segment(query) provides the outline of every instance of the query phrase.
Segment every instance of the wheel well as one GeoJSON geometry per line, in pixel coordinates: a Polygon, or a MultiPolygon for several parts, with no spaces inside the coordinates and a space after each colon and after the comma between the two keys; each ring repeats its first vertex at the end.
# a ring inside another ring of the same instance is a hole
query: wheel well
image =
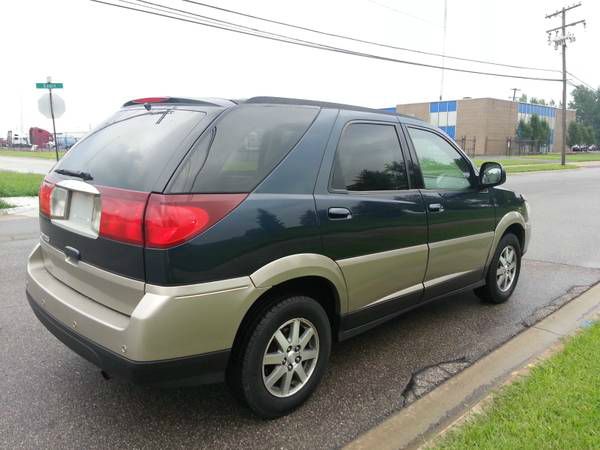
{"type": "Polygon", "coordinates": [[[307,276],[286,281],[277,285],[273,286],[256,300],[245,315],[238,329],[233,345],[233,351],[235,352],[240,349],[239,343],[247,341],[249,334],[267,309],[280,300],[285,296],[294,295],[307,295],[319,302],[326,312],[332,329],[332,335],[336,337],[339,321],[340,312],[339,301],[339,297],[335,286],[328,280],[322,277],[316,276],[307,276]]]}
{"type": "Polygon", "coordinates": [[[504,233],[503,236],[507,234],[513,234],[518,238],[521,249],[523,249],[525,241],[525,230],[520,224],[514,223],[507,228],[504,233]]]}

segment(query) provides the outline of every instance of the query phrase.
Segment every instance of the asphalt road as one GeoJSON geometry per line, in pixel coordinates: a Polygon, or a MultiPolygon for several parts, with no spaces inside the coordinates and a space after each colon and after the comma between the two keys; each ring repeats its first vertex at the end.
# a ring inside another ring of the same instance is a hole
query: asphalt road
{"type": "Polygon", "coordinates": [[[19,172],[28,172],[42,174],[47,174],[57,161],[50,159],[34,158],[24,157],[0,156],[0,170],[7,170],[19,172]]]}
{"type": "Polygon", "coordinates": [[[223,385],[170,390],[135,386],[116,380],[104,381],[96,368],[66,348],[44,329],[29,309],[24,294],[26,256],[38,238],[36,220],[13,217],[0,219],[0,375],[0,448],[223,448],[334,448],[344,444],[426,392],[457,371],[473,362],[600,279],[600,168],[571,171],[510,176],[508,186],[521,192],[530,200],[535,230],[529,252],[524,262],[520,282],[510,302],[497,306],[483,304],[472,294],[451,297],[407,314],[367,333],[335,346],[327,375],[317,393],[299,410],[282,419],[266,422],[257,419],[234,401],[223,385]]]}

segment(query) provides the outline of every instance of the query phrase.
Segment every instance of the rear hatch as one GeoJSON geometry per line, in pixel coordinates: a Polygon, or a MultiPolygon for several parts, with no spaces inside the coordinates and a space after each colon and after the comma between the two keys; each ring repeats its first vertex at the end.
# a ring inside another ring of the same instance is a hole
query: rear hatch
{"type": "Polygon", "coordinates": [[[124,314],[130,315],[144,293],[145,274],[144,261],[144,211],[151,192],[161,192],[184,155],[205,127],[223,108],[165,104],[147,105],[123,109],[73,147],[47,176],[40,189],[40,216],[41,244],[45,267],[53,276],[89,298],[124,314]]]}

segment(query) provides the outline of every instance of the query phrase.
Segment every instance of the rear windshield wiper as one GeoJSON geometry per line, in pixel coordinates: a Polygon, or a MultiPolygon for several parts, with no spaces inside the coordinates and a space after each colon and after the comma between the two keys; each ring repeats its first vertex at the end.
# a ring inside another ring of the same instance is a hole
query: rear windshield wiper
{"type": "Polygon", "coordinates": [[[87,172],[74,170],[66,169],[57,169],[53,172],[55,172],[59,174],[77,177],[82,179],[86,181],[88,180],[92,180],[93,178],[91,174],[87,172]]]}

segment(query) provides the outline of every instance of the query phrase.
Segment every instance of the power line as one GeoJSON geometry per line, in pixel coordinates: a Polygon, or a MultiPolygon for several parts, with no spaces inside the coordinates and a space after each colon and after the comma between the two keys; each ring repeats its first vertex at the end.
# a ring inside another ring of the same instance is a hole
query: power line
{"type": "Polygon", "coordinates": [[[433,25],[441,29],[441,25],[439,23],[435,23],[423,18],[406,12],[386,4],[380,3],[374,0],[366,0],[371,3],[383,8],[390,10],[402,15],[433,25]]]}
{"type": "Polygon", "coordinates": [[[261,21],[323,35],[352,41],[360,43],[419,54],[475,63],[498,66],[517,69],[551,72],[560,72],[559,70],[553,69],[500,63],[491,61],[446,55],[438,53],[403,47],[362,39],[340,34],[333,33],[280,21],[225,8],[194,0],[182,0],[182,1],[236,15],[261,21]]]}
{"type": "Polygon", "coordinates": [[[597,89],[593,87],[589,84],[584,81],[573,74],[567,71],[567,74],[574,78],[574,79],[578,81],[590,89],[594,90],[597,89]]]}
{"type": "MultiPolygon", "coordinates": [[[[221,25],[188,19],[131,7],[112,3],[100,0],[89,0],[93,2],[119,8],[171,19],[195,24],[212,28],[230,31],[240,34],[258,37],[274,41],[323,50],[378,60],[398,63],[415,66],[428,68],[441,69],[442,67],[437,65],[421,63],[413,61],[399,59],[337,47],[325,45],[310,41],[301,41],[295,38],[289,37],[275,37],[271,33],[261,31],[262,34],[255,32],[243,30],[221,25]]],[[[536,77],[518,75],[504,74],[463,69],[451,67],[445,67],[445,70],[481,75],[541,81],[549,81],[554,82],[561,81],[561,79],[536,77]]]]}

